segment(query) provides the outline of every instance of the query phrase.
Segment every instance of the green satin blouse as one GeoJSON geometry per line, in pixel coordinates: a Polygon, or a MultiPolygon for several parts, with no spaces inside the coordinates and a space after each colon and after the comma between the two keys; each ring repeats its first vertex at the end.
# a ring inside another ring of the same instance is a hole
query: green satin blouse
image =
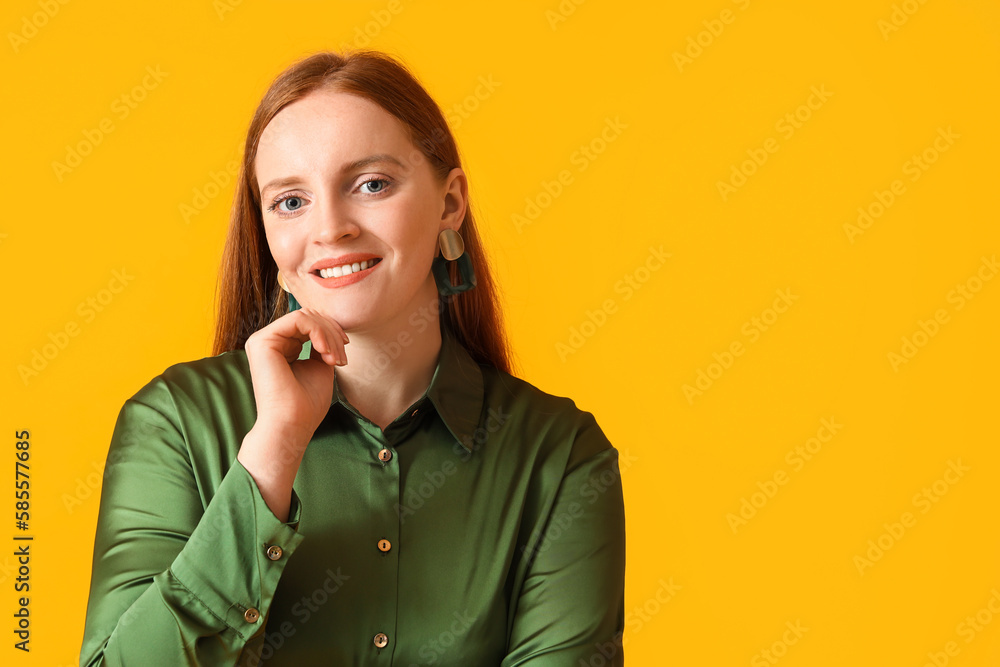
{"type": "Polygon", "coordinates": [[[235,458],[243,438],[255,422],[256,409],[246,354],[241,350],[171,366],[126,401],[118,417],[108,454],[97,527],[81,664],[139,667],[202,665],[549,667],[623,664],[625,532],[618,454],[589,412],[492,367],[478,364],[444,325],[436,372],[425,394],[383,430],[358,413],[335,385],[332,406],[309,444],[294,484],[290,520],[283,523],[269,510],[251,476],[235,458]]]}

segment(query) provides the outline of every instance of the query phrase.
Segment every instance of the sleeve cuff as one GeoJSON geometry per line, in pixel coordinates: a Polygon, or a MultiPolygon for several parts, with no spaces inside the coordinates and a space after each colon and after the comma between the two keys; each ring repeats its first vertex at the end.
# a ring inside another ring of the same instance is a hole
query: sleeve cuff
{"type": "Polygon", "coordinates": [[[304,537],[295,530],[301,515],[301,504],[293,489],[288,522],[281,522],[268,507],[251,475],[238,460],[234,460],[194,531],[170,568],[172,576],[244,639],[248,639],[262,627],[285,565],[304,537]]]}

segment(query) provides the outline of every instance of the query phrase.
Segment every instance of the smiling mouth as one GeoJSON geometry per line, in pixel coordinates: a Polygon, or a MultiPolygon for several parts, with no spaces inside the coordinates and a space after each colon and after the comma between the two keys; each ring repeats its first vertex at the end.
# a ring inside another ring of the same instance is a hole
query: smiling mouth
{"type": "Polygon", "coordinates": [[[337,278],[350,275],[353,273],[357,273],[373,266],[381,261],[381,258],[375,258],[375,259],[322,269],[314,273],[322,278],[337,278]]]}

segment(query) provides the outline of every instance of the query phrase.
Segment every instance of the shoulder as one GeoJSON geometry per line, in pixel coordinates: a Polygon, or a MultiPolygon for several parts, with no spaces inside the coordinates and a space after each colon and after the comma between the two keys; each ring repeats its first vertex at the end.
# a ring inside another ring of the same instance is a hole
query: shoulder
{"type": "Polygon", "coordinates": [[[197,390],[212,386],[220,388],[245,384],[249,379],[249,367],[245,350],[233,350],[214,356],[174,364],[165,369],[160,376],[164,381],[181,390],[186,389],[197,390]]]}
{"type": "Polygon", "coordinates": [[[572,398],[550,393],[527,381],[492,367],[481,366],[484,382],[484,414],[493,408],[495,420],[508,422],[518,436],[554,454],[557,450],[567,457],[567,467],[572,468],[577,464],[605,450],[615,450],[599,425],[593,413],[578,406],[572,398]]]}
{"type": "Polygon", "coordinates": [[[216,356],[173,364],[145,384],[123,404],[118,417],[112,446],[113,456],[145,457],[166,462],[178,454],[198,469],[220,471],[236,456],[242,438],[252,426],[256,417],[256,407],[245,351],[232,351],[216,356]]]}
{"type": "Polygon", "coordinates": [[[221,401],[240,402],[248,396],[252,399],[252,388],[246,353],[242,350],[234,350],[217,355],[173,364],[151,379],[130,398],[129,402],[145,404],[162,412],[204,411],[208,405],[221,401]]]}

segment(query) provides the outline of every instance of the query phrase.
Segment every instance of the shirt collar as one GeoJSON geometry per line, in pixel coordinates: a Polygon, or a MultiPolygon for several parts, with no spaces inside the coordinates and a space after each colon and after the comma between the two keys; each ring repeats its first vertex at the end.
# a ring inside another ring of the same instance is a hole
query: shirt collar
{"type": "Polygon", "coordinates": [[[471,453],[475,446],[473,438],[479,424],[484,402],[484,379],[482,370],[479,365],[446,325],[442,325],[442,346],[437,367],[426,394],[452,434],[471,453]]]}
{"type": "MultiPolygon", "coordinates": [[[[426,397],[431,401],[440,417],[456,440],[471,453],[474,449],[474,434],[478,427],[484,401],[484,380],[482,371],[479,365],[446,325],[441,323],[442,345],[435,370],[428,388],[417,402],[421,402],[426,397]]],[[[333,402],[339,402],[345,406],[349,405],[339,388],[335,376],[333,402]]],[[[311,341],[306,341],[298,359],[308,359],[311,352],[311,341]]]]}

